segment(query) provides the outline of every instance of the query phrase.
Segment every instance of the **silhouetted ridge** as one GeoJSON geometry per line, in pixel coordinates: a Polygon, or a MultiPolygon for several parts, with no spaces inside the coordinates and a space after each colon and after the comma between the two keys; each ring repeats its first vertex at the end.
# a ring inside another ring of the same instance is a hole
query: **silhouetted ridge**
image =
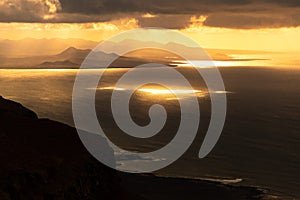
{"type": "Polygon", "coordinates": [[[0,117],[5,119],[5,117],[9,116],[22,117],[26,118],[37,119],[37,115],[32,111],[26,108],[20,104],[12,101],[10,100],[4,99],[1,95],[0,97],[0,117]]]}
{"type": "Polygon", "coordinates": [[[78,49],[74,47],[70,47],[68,48],[60,53],[59,52],[58,56],[62,56],[66,57],[73,56],[76,54],[86,54],[86,55],[92,50],[88,49],[82,50],[83,49],[78,49]]]}
{"type": "MultiPolygon", "coordinates": [[[[76,200],[96,200],[100,199],[125,200],[180,200],[185,198],[190,200],[199,199],[217,199],[232,200],[263,199],[264,192],[253,187],[234,186],[203,180],[196,180],[177,178],[169,178],[157,177],[152,175],[132,174],[117,172],[105,166],[96,160],[90,155],[82,144],[75,129],[64,124],[47,119],[38,119],[36,114],[18,103],[0,97],[0,144],[1,148],[0,155],[0,200],[30,200],[34,199],[53,200],[59,199],[76,200]]],[[[98,137],[94,139],[101,142],[101,150],[114,157],[113,151],[104,139],[96,134],[92,134],[98,137]]]]}
{"type": "MultiPolygon", "coordinates": [[[[125,192],[119,185],[119,179],[114,171],[103,165],[92,157],[86,150],[82,144],[75,129],[67,125],[46,119],[38,119],[36,114],[18,103],[0,97],[0,119],[1,123],[0,136],[0,144],[1,148],[0,155],[0,199],[3,200],[11,199],[15,200],[44,199],[118,199],[136,199],[125,192]]],[[[104,140],[102,149],[113,156],[113,152],[107,144],[105,140],[104,140]]]]}

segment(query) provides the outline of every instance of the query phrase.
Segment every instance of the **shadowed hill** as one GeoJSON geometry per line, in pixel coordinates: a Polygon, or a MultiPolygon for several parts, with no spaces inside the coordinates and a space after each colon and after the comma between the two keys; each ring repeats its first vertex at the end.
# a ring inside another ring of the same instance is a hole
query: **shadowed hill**
{"type": "Polygon", "coordinates": [[[0,40],[0,56],[14,58],[30,57],[43,56],[55,55],[71,46],[80,49],[91,49],[95,47],[98,43],[98,42],[80,39],[61,39],[57,38],[45,39],[24,38],[19,40],[0,40]]]}
{"type": "MultiPolygon", "coordinates": [[[[1,147],[0,156],[0,200],[13,199],[98,199],[100,197],[107,199],[135,199],[135,197],[131,196],[120,187],[119,179],[114,171],[101,164],[88,153],[82,144],[75,129],[66,125],[46,119],[38,119],[35,113],[12,101],[0,97],[0,119],[1,123],[0,136],[0,143],[1,147]]],[[[103,148],[113,157],[113,152],[108,146],[103,148]]]]}
{"type": "MultiPolygon", "coordinates": [[[[0,96],[0,119],[1,123],[0,136],[0,143],[1,147],[0,156],[0,200],[63,199],[68,199],[75,200],[79,199],[94,200],[98,199],[135,200],[139,199],[143,200],[164,200],[169,199],[176,200],[187,198],[191,200],[196,199],[225,199],[227,200],[260,199],[264,196],[263,192],[251,187],[233,186],[215,182],[177,178],[166,178],[149,175],[130,174],[118,172],[107,167],[98,162],[86,151],[79,138],[75,129],[69,126],[47,119],[38,119],[37,115],[20,104],[5,99],[0,96]]],[[[102,140],[102,147],[108,154],[113,157],[113,152],[102,137],[96,140],[102,140]]]]}

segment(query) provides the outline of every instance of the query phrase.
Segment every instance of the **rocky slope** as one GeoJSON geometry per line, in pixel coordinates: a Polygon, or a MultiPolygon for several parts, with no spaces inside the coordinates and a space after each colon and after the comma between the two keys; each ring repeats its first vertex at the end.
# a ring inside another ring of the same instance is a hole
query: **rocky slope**
{"type": "Polygon", "coordinates": [[[119,179],[114,171],[101,164],[91,156],[82,145],[75,129],[66,125],[46,119],[39,119],[35,113],[25,108],[20,104],[14,102],[0,97],[0,144],[1,148],[0,155],[0,200],[13,199],[98,199],[100,198],[107,199],[135,199],[123,190],[119,184],[119,179]]]}
{"type": "MultiPolygon", "coordinates": [[[[208,199],[212,200],[217,199],[232,200],[255,199],[266,199],[263,191],[253,187],[234,186],[208,181],[177,178],[167,178],[150,175],[129,174],[125,173],[117,172],[103,165],[92,157],[85,149],[80,140],[75,129],[64,124],[47,119],[39,119],[36,114],[19,104],[5,99],[0,96],[0,144],[1,148],[0,155],[0,200],[55,200],[59,199],[76,200],[112,199],[133,200],[142,199],[147,200],[208,199]]],[[[113,152],[105,142],[102,142],[103,148],[109,154],[113,157],[113,152]]]]}

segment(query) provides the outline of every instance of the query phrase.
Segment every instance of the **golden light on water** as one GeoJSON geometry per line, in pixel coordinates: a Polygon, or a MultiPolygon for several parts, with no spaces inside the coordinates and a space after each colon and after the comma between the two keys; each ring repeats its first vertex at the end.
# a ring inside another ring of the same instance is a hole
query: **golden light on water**
{"type": "Polygon", "coordinates": [[[193,94],[200,93],[203,91],[199,90],[185,90],[177,89],[173,90],[163,89],[145,88],[143,89],[139,89],[138,91],[147,93],[156,94],[193,94]]]}
{"type": "Polygon", "coordinates": [[[203,90],[189,89],[175,89],[157,88],[142,88],[138,89],[138,92],[141,92],[143,96],[145,96],[149,98],[157,98],[164,99],[168,101],[170,101],[188,98],[193,96],[198,97],[204,97],[208,94],[207,93],[202,91],[203,90]]]}
{"type": "MultiPolygon", "coordinates": [[[[99,90],[105,90],[124,91],[130,91],[135,90],[135,91],[147,94],[156,95],[174,95],[178,94],[185,95],[189,95],[204,96],[209,93],[208,91],[205,91],[197,89],[167,89],[163,87],[146,87],[140,88],[136,90],[132,88],[126,88],[107,86],[109,87],[100,87],[96,89],[99,90]]],[[[211,91],[209,92],[213,94],[218,94],[231,93],[233,92],[225,91],[211,91]]],[[[90,89],[95,89],[93,88],[87,88],[90,89]]]]}
{"type": "MultiPolygon", "coordinates": [[[[176,100],[193,96],[200,97],[204,97],[208,95],[208,93],[201,90],[195,89],[169,89],[162,87],[143,87],[136,90],[133,88],[127,87],[129,88],[113,87],[109,86],[107,87],[100,87],[96,89],[102,91],[103,91],[107,90],[123,92],[135,91],[137,92],[144,97],[151,98],[159,98],[167,100],[176,100]]],[[[87,88],[90,89],[94,89],[92,88],[87,88]]]]}
{"type": "MultiPolygon", "coordinates": [[[[193,90],[185,89],[170,89],[152,88],[141,88],[136,91],[146,93],[157,95],[155,94],[160,95],[160,94],[162,95],[167,94],[165,95],[172,94],[196,94],[203,93],[202,90],[197,90],[191,89],[193,90]]],[[[107,90],[124,91],[129,91],[133,89],[128,88],[128,89],[117,87],[112,87],[108,86],[110,87],[105,87],[97,88],[97,90],[107,90]]],[[[88,88],[91,89],[93,88],[88,88]]]]}
{"type": "Polygon", "coordinates": [[[120,91],[124,91],[127,90],[123,88],[111,87],[103,87],[99,89],[102,90],[113,90],[120,91]]]}
{"type": "Polygon", "coordinates": [[[174,60],[172,63],[178,67],[196,67],[200,68],[223,67],[244,67],[242,66],[251,67],[257,67],[288,68],[299,68],[298,64],[300,60],[298,57],[299,53],[295,52],[289,53],[267,52],[269,53],[255,54],[239,54],[235,55],[231,54],[229,55],[233,58],[230,60],[189,60],[190,61],[182,60],[174,60]]]}

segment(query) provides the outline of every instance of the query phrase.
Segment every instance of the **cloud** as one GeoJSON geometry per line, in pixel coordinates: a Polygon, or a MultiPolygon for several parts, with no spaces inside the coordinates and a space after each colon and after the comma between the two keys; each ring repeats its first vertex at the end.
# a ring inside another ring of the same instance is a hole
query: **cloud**
{"type": "Polygon", "coordinates": [[[230,28],[243,29],[247,29],[268,28],[292,27],[300,26],[300,15],[295,14],[293,15],[280,14],[264,13],[254,13],[249,14],[237,13],[219,13],[208,16],[203,25],[207,26],[216,27],[230,28]]]}
{"type": "Polygon", "coordinates": [[[216,6],[225,5],[229,6],[234,5],[243,5],[247,4],[251,2],[251,0],[193,0],[184,0],[186,1],[178,0],[141,0],[135,1],[137,0],[60,0],[62,7],[64,12],[74,13],[97,14],[116,13],[120,12],[125,13],[135,13],[133,12],[164,14],[194,14],[200,12],[212,10],[216,6]]]}
{"type": "Polygon", "coordinates": [[[59,0],[1,0],[0,3],[0,18],[1,22],[33,22],[42,21],[46,19],[44,18],[50,17],[49,18],[61,9],[59,0]]]}
{"type": "Polygon", "coordinates": [[[51,18],[51,16],[52,16],[61,9],[59,0],[0,0],[0,20],[3,22],[32,22],[43,21],[47,18],[51,18]]]}
{"type": "Polygon", "coordinates": [[[182,29],[188,27],[192,22],[190,21],[191,17],[190,15],[177,14],[177,15],[166,14],[160,15],[153,15],[150,17],[148,17],[152,15],[142,15],[141,17],[136,17],[138,21],[138,24],[142,27],[162,27],[170,29],[182,29]]]}
{"type": "Polygon", "coordinates": [[[206,20],[201,24],[205,26],[248,29],[250,28],[287,27],[291,27],[300,26],[300,18],[298,13],[300,13],[300,0],[202,0],[126,0],[0,0],[0,22],[25,22],[70,23],[107,22],[129,18],[135,18],[141,27],[160,27],[178,29],[182,29],[189,26],[194,22],[190,20],[194,16],[207,16],[206,20]]]}

